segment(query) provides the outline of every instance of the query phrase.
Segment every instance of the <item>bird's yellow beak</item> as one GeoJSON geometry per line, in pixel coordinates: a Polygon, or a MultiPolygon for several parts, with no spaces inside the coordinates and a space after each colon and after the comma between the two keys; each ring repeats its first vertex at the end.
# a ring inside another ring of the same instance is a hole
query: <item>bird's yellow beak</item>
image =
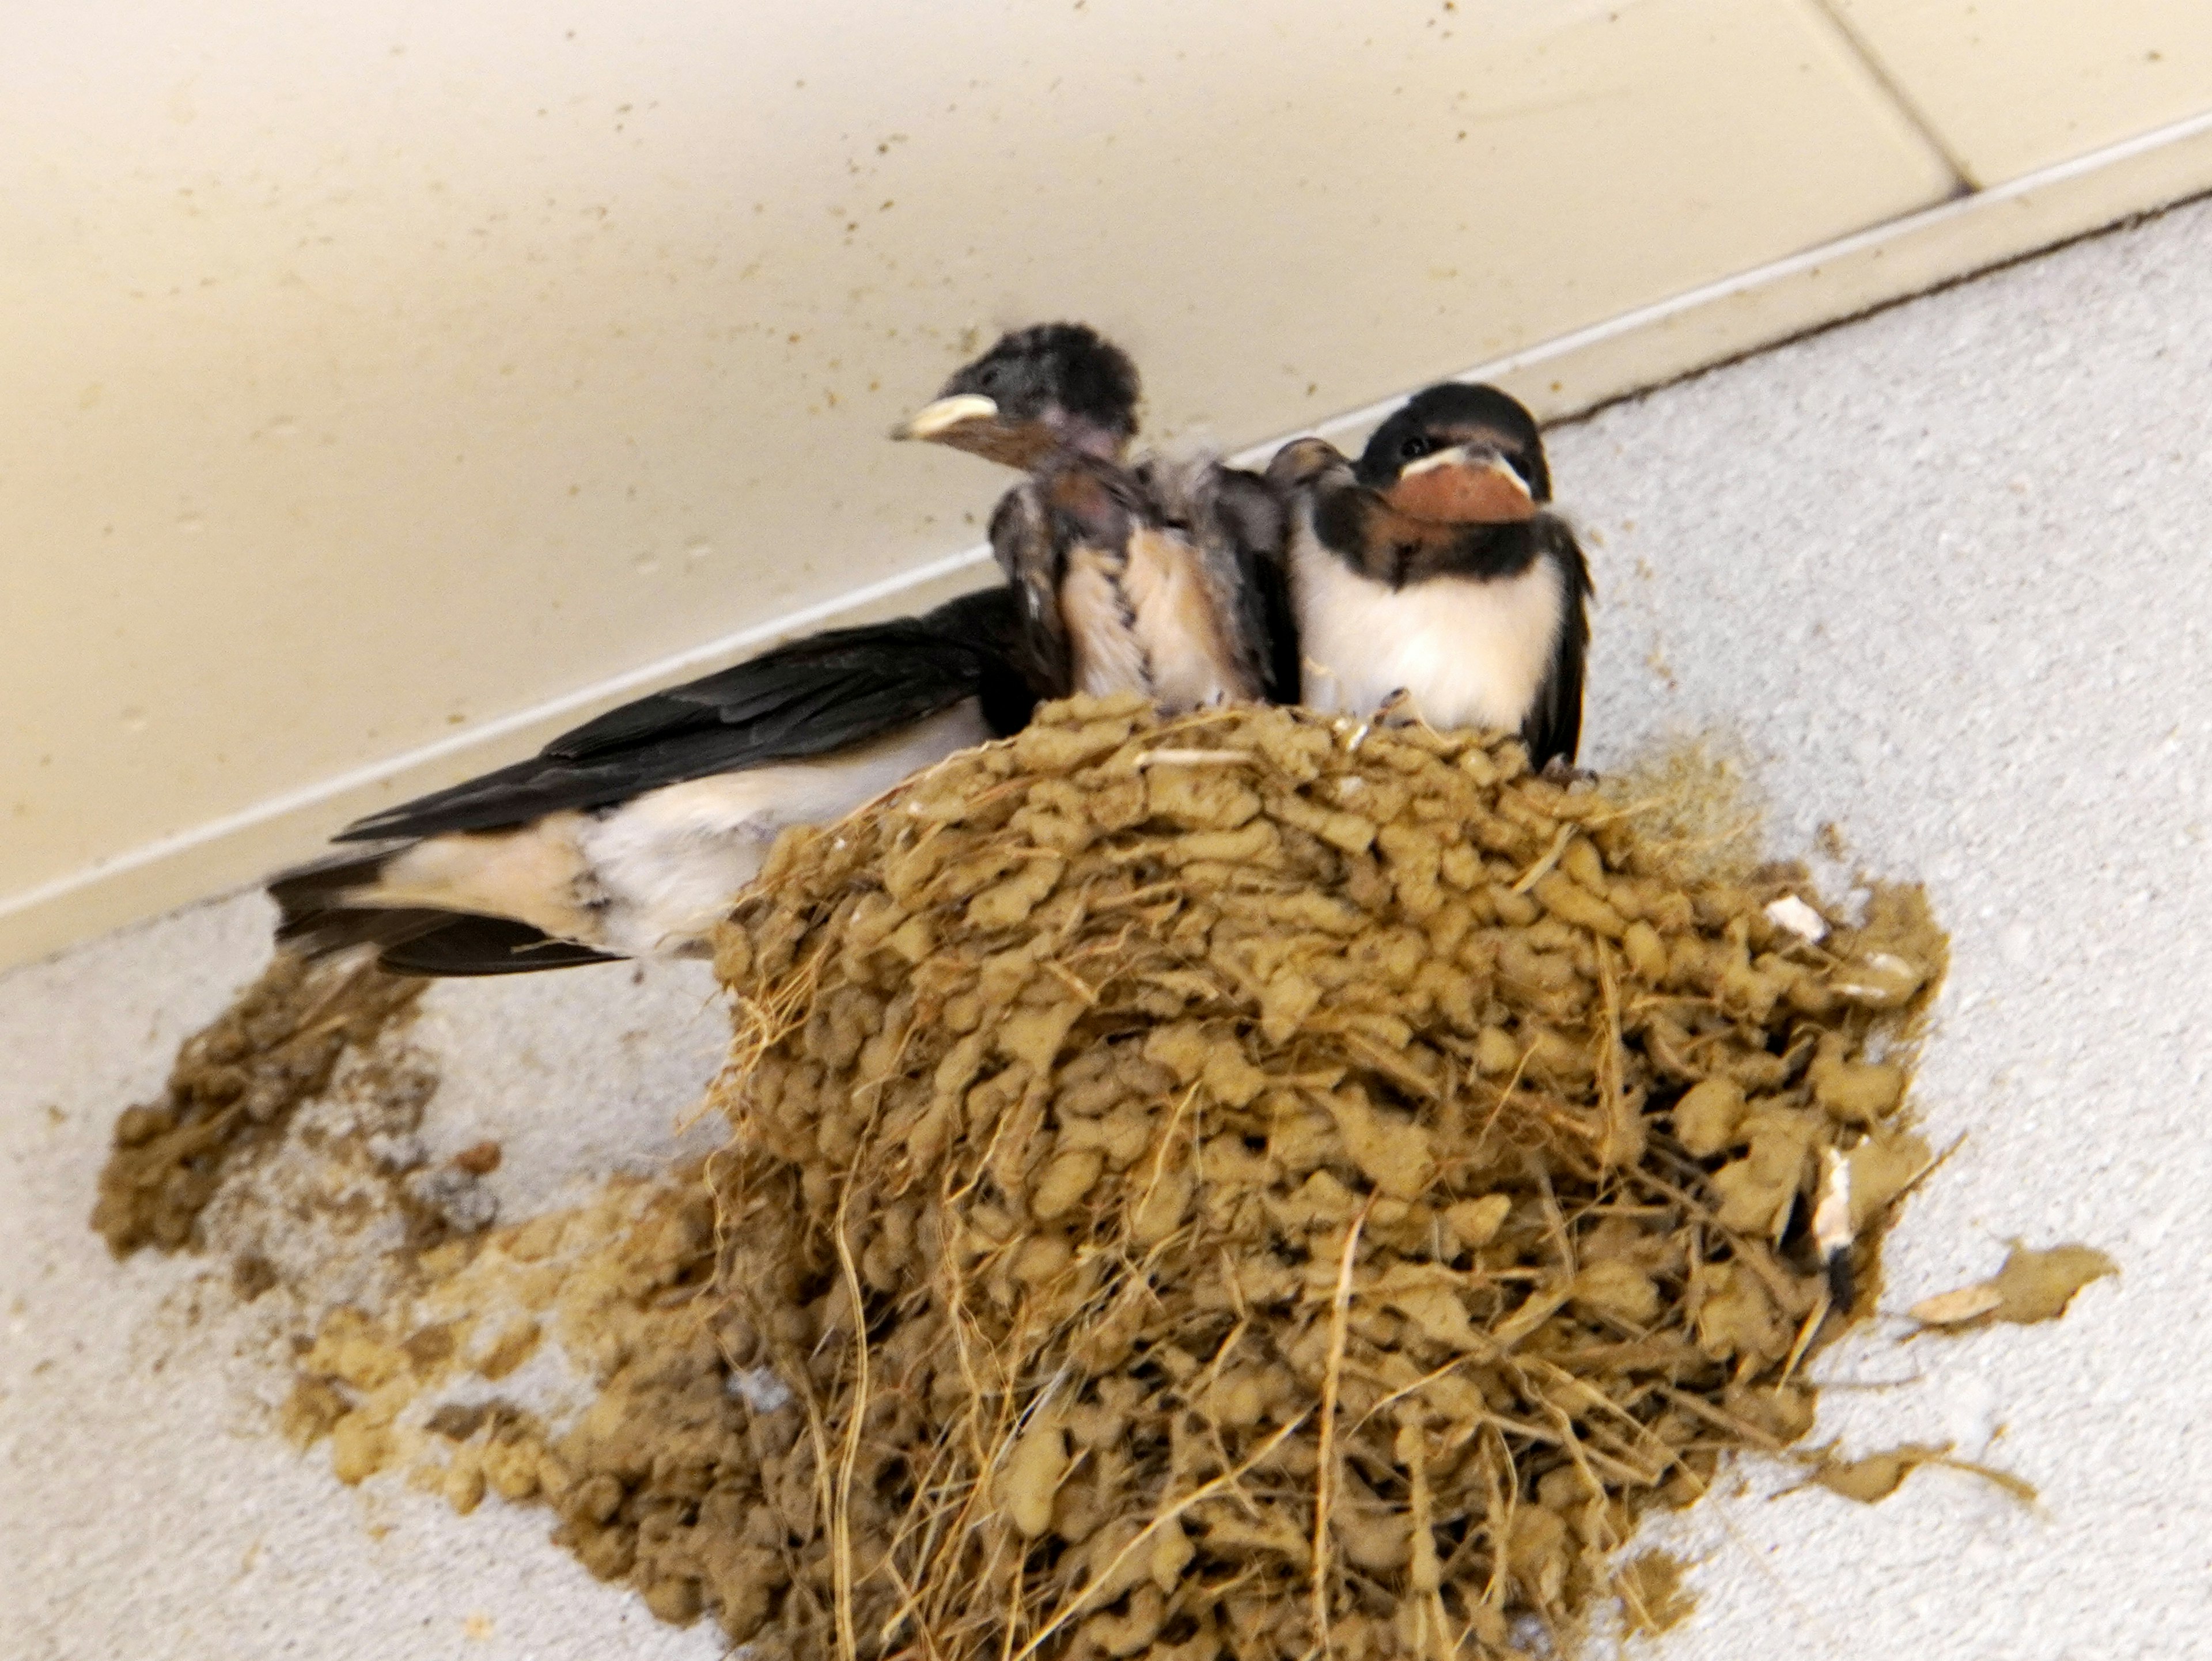
{"type": "Polygon", "coordinates": [[[976,423],[993,422],[999,419],[999,405],[989,397],[975,394],[960,394],[940,398],[927,405],[891,432],[894,439],[943,440],[952,433],[976,423]]]}

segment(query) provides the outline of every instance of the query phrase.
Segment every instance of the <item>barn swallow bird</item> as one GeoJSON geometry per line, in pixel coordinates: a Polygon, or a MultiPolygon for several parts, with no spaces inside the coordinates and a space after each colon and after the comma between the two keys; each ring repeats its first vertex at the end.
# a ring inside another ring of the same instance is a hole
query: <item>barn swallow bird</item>
{"type": "Polygon", "coordinates": [[[940,396],[894,434],[939,441],[1022,469],[1030,476],[1003,497],[991,520],[990,543],[1012,585],[1024,597],[1023,668],[1041,695],[1139,690],[1170,712],[1228,701],[1295,698],[1297,664],[1281,555],[1284,519],[1273,493],[1260,477],[1202,458],[1122,460],[1135,430],[1139,379],[1127,356],[1084,324],[1057,324],[1016,331],[951,378],[940,396]]]}
{"type": "Polygon", "coordinates": [[[1020,729],[1036,700],[1012,664],[1019,602],[1003,586],[959,597],[919,618],[840,629],[788,643],[714,675],[623,706],[552,741],[535,757],[355,822],[335,840],[367,845],[278,876],[269,888],[281,911],[277,939],[314,955],[372,942],[386,969],[424,975],[495,974],[636,956],[696,956],[785,826],[831,821],[954,751],[1020,729]]]}
{"type": "Polygon", "coordinates": [[[1569,525],[1549,509],[1551,480],[1536,423],[1521,403],[1492,387],[1446,382],[1419,392],[1376,430],[1355,464],[1318,438],[1293,441],[1270,462],[1267,478],[1290,504],[1289,575],[1303,656],[1306,702],[1316,708],[1365,716],[1402,697],[1430,724],[1517,731],[1535,767],[1573,761],[1579,743],[1591,584],[1584,557],[1569,525]]]}

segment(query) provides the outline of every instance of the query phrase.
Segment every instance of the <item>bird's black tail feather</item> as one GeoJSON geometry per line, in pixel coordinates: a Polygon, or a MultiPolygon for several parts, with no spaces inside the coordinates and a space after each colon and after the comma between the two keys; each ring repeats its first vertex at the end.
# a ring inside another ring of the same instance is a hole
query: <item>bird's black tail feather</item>
{"type": "Polygon", "coordinates": [[[386,949],[380,955],[380,966],[392,972],[433,977],[479,977],[623,961],[615,955],[550,937],[526,924],[506,918],[464,913],[426,913],[438,919],[433,926],[400,944],[386,949]]]}
{"type": "Polygon", "coordinates": [[[268,892],[280,910],[276,937],[279,944],[311,959],[365,945],[377,949],[379,967],[396,973],[435,977],[499,975],[616,960],[610,955],[545,935],[527,924],[511,919],[422,907],[381,907],[347,903],[349,893],[374,884],[386,862],[410,845],[401,842],[363,852],[350,851],[281,873],[268,883],[268,892]]]}
{"type": "Polygon", "coordinates": [[[346,896],[360,888],[374,887],[385,864],[408,845],[393,844],[363,851],[350,850],[283,871],[270,880],[266,889],[280,912],[275,936],[278,943],[309,957],[319,957],[359,944],[394,945],[421,932],[439,914],[422,911],[349,906],[346,896]]]}

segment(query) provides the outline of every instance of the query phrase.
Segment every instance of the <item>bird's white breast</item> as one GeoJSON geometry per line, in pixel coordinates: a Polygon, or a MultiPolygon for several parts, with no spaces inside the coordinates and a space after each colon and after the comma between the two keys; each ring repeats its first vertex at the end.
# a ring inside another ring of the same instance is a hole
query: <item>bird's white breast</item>
{"type": "Polygon", "coordinates": [[[1395,589],[1360,574],[1328,550],[1313,532],[1309,510],[1302,510],[1292,543],[1291,575],[1304,663],[1304,701],[1317,710],[1370,714],[1401,688],[1410,694],[1413,712],[1437,728],[1476,727],[1511,731],[1520,729],[1550,670],[1565,607],[1563,574],[1553,561],[1539,558],[1517,575],[1493,579],[1441,576],[1395,589]]]}

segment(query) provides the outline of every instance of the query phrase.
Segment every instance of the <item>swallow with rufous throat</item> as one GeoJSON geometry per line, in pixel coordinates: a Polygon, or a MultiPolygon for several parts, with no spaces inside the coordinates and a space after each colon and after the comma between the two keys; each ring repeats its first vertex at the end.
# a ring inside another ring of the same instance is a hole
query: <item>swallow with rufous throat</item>
{"type": "Polygon", "coordinates": [[[1591,585],[1586,561],[1571,527],[1552,508],[1549,469],[1535,421],[1516,400],[1490,386],[1445,382],[1417,394],[1378,427],[1354,464],[1322,439],[1293,440],[1270,462],[1267,476],[1289,506],[1288,567],[1303,661],[1305,701],[1314,708],[1365,717],[1395,705],[1438,728],[1470,727],[1518,733],[1535,768],[1574,761],[1580,738],[1591,585]]]}

